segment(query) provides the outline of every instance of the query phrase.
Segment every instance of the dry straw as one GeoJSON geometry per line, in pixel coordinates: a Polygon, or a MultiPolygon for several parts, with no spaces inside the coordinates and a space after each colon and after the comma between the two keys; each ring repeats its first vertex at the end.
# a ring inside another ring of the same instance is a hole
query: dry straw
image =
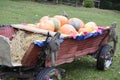
{"type": "Polygon", "coordinates": [[[46,37],[42,35],[28,32],[22,30],[18,30],[14,36],[14,37],[11,43],[11,53],[12,61],[15,62],[21,63],[21,61],[26,51],[30,45],[30,44],[36,40],[41,40],[39,41],[45,40],[46,37]]]}

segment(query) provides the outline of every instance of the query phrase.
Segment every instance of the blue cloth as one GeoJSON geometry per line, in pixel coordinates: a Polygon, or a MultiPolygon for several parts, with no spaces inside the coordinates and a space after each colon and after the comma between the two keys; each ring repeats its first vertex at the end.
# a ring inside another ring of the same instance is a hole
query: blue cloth
{"type": "MultiPolygon", "coordinates": [[[[45,41],[40,41],[42,42],[38,41],[34,41],[33,43],[39,46],[40,47],[44,47],[45,43],[45,41]]],[[[61,38],[59,39],[60,43],[61,43],[65,40],[61,38]]],[[[49,39],[48,42],[50,41],[49,39]]]]}
{"type": "Polygon", "coordinates": [[[96,37],[103,34],[104,32],[104,30],[99,30],[99,32],[92,33],[88,33],[87,35],[76,36],[76,40],[81,40],[79,41],[92,37],[96,37]]]}
{"type": "Polygon", "coordinates": [[[84,39],[86,39],[92,37],[94,33],[87,33],[89,34],[85,35],[84,39]]]}
{"type": "Polygon", "coordinates": [[[81,40],[79,41],[84,40],[84,35],[80,36],[76,36],[76,40],[81,40]]]}
{"type": "Polygon", "coordinates": [[[62,38],[59,39],[60,43],[61,43],[65,40],[62,38]]]}
{"type": "Polygon", "coordinates": [[[96,31],[93,35],[93,37],[95,37],[99,35],[98,31],[97,33],[96,31]]]}
{"type": "Polygon", "coordinates": [[[0,25],[0,27],[13,27],[10,25],[0,25]]]}
{"type": "Polygon", "coordinates": [[[39,42],[41,41],[34,41],[33,43],[39,46],[39,47],[43,47],[45,43],[45,41],[39,42]]]}

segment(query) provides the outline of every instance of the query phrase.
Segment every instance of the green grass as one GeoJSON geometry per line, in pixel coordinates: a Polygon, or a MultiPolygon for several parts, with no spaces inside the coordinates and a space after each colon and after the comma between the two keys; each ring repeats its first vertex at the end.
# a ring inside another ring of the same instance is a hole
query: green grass
{"type": "MultiPolygon", "coordinates": [[[[119,11],[109,10],[105,10],[93,8],[92,8],[74,7],[62,5],[47,4],[43,3],[39,3],[27,1],[14,1],[4,0],[0,0],[0,25],[5,24],[9,24],[26,23],[35,23],[39,22],[39,19],[43,16],[47,15],[52,16],[60,14],[65,10],[68,14],[70,19],[72,17],[77,17],[84,21],[86,23],[90,21],[93,21],[97,23],[98,25],[103,26],[107,26],[111,25],[112,22],[116,21],[117,23],[117,32],[119,37],[120,35],[120,13],[119,11]]],[[[67,64],[65,64],[58,66],[63,68],[67,71],[63,74],[63,80],[120,80],[120,42],[118,42],[118,44],[115,56],[113,57],[114,59],[113,63],[110,69],[106,71],[100,71],[95,68],[96,62],[96,60],[88,56],[81,57],[80,60],[75,60],[74,62],[67,64]]],[[[120,36],[119,39],[118,41],[120,41],[120,36]]]]}

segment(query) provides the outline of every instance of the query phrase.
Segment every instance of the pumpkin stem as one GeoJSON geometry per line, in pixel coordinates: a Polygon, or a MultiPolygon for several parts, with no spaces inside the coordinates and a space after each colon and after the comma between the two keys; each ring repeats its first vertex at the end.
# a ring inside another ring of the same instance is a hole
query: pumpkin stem
{"type": "Polygon", "coordinates": [[[66,17],[67,19],[68,17],[68,13],[67,15],[66,11],[63,11],[62,15],[66,17]]]}

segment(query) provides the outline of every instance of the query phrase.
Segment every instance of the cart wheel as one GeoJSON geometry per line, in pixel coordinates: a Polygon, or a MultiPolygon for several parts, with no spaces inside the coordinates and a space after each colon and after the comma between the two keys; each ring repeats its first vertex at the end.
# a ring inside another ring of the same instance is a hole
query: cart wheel
{"type": "Polygon", "coordinates": [[[59,70],[55,68],[46,68],[44,69],[38,73],[38,74],[35,79],[36,80],[61,80],[61,75],[59,70]]]}
{"type": "Polygon", "coordinates": [[[102,70],[107,70],[110,66],[112,64],[112,60],[113,52],[112,47],[109,45],[107,44],[103,46],[98,56],[97,61],[97,66],[96,64],[97,69],[102,70]]]}

